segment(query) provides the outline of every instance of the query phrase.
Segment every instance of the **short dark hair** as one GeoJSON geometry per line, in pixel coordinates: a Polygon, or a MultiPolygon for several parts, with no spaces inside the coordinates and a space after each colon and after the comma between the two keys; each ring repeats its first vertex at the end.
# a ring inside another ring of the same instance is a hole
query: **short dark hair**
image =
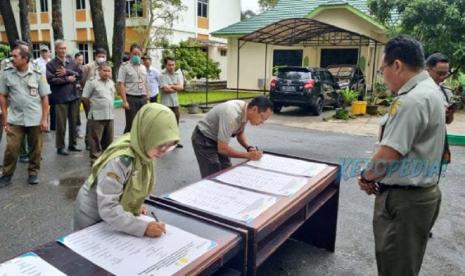
{"type": "Polygon", "coordinates": [[[389,40],[385,46],[384,53],[384,61],[389,65],[393,63],[397,59],[404,63],[413,69],[420,69],[424,68],[425,64],[423,47],[420,42],[413,38],[407,35],[400,35],[389,40]]]}
{"type": "Polygon", "coordinates": [[[248,108],[257,107],[259,112],[265,112],[269,109],[271,109],[273,108],[273,104],[272,103],[267,97],[263,96],[258,96],[254,98],[253,98],[248,105],[248,108]]]}
{"type": "Polygon", "coordinates": [[[134,51],[132,50],[136,48],[137,48],[142,51],[142,48],[138,43],[134,43],[130,45],[130,52],[134,51]]]}
{"type": "Polygon", "coordinates": [[[122,61],[124,62],[129,61],[130,57],[129,53],[125,52],[122,57],[122,61]]]}
{"type": "Polygon", "coordinates": [[[17,47],[18,46],[24,46],[28,47],[29,50],[31,46],[30,45],[28,42],[17,39],[17,40],[14,41],[13,48],[17,47]]]}
{"type": "Polygon", "coordinates": [[[151,58],[147,53],[143,55],[142,58],[142,59],[146,59],[151,60],[151,58]]]}
{"type": "Polygon", "coordinates": [[[176,59],[173,57],[167,56],[169,57],[165,57],[163,61],[164,66],[165,65],[169,62],[167,61],[170,61],[176,62],[176,59]]]}
{"type": "Polygon", "coordinates": [[[29,62],[31,58],[31,55],[29,51],[25,49],[24,45],[18,44],[16,44],[13,49],[14,50],[19,50],[19,56],[27,60],[27,62],[29,62]]]}
{"type": "Polygon", "coordinates": [[[112,68],[111,64],[108,62],[106,61],[98,64],[98,69],[100,69],[104,67],[108,67],[112,68]]]}
{"type": "Polygon", "coordinates": [[[83,55],[82,53],[78,52],[74,55],[74,57],[75,59],[83,55]]]}
{"type": "Polygon", "coordinates": [[[94,54],[95,56],[99,54],[103,54],[107,56],[107,51],[103,48],[98,48],[95,50],[95,54],[94,54]]]}
{"type": "Polygon", "coordinates": [[[429,67],[434,67],[438,64],[436,63],[449,63],[449,60],[447,56],[439,52],[437,53],[435,53],[429,56],[426,61],[426,66],[429,67]]]}

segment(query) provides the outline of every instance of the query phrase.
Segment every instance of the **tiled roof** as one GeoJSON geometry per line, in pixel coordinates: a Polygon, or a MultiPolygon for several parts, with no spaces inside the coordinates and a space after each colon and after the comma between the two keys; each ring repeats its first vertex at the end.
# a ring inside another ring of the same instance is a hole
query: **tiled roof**
{"type": "Polygon", "coordinates": [[[368,15],[369,12],[367,4],[367,0],[280,0],[275,7],[269,10],[245,20],[234,24],[214,32],[213,35],[217,36],[240,35],[247,34],[257,30],[275,22],[285,19],[292,18],[302,18],[314,11],[317,7],[324,5],[326,6],[331,5],[349,5],[359,11],[368,15]]]}

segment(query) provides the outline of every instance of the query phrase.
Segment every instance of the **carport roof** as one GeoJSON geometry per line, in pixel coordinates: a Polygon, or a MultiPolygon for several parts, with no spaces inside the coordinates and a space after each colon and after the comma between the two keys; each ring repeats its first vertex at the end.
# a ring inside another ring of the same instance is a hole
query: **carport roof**
{"type": "Polygon", "coordinates": [[[360,34],[309,18],[289,18],[268,25],[239,38],[239,40],[260,43],[291,46],[292,45],[315,46],[365,46],[370,44],[370,41],[377,41],[364,35],[360,34]]]}

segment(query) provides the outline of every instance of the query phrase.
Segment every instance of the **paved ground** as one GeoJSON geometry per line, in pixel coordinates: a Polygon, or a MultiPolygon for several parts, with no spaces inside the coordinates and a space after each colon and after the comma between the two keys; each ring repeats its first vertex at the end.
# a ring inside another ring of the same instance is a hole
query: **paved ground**
{"type": "MultiPolygon", "coordinates": [[[[26,165],[19,164],[15,175],[13,184],[0,190],[0,262],[13,257],[31,248],[71,232],[73,203],[76,193],[89,171],[87,152],[74,154],[67,157],[57,156],[54,147],[54,133],[46,135],[40,186],[31,186],[26,183],[26,165]]],[[[287,241],[260,269],[260,275],[376,275],[371,221],[374,199],[359,191],[353,178],[341,183],[340,203],[336,249],[334,254],[294,241],[287,241]]],[[[321,118],[303,116],[299,110],[285,109],[282,115],[275,115],[270,123],[258,128],[251,127],[247,129],[251,142],[266,150],[327,161],[337,162],[343,158],[369,157],[375,141],[374,137],[360,135],[356,136],[338,133],[338,131],[350,129],[347,123],[335,123],[322,127],[327,122],[321,122],[321,118]]],[[[465,176],[465,148],[453,147],[453,161],[441,183],[443,198],[441,213],[434,229],[434,237],[430,240],[421,275],[465,275],[465,193],[461,181],[465,176]]],[[[157,182],[155,193],[159,195],[179,188],[200,179],[193,151],[189,143],[190,132],[201,115],[184,115],[181,125],[182,141],[186,148],[174,152],[160,160],[157,167],[157,182]]],[[[3,159],[5,139],[0,143],[0,159],[3,159]]],[[[118,122],[115,133],[120,134],[124,125],[118,122]]],[[[124,122],[120,109],[117,113],[117,121],[124,122]]],[[[371,122],[367,128],[373,129],[371,122]]]]}

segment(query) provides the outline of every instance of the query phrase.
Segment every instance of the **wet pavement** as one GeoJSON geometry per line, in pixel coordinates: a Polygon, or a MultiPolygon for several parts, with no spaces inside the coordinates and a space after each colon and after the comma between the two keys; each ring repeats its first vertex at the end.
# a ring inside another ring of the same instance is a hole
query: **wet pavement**
{"type": "MultiPolygon", "coordinates": [[[[27,184],[27,165],[19,163],[11,185],[0,190],[0,263],[32,248],[71,232],[74,200],[78,190],[90,172],[88,152],[72,153],[68,156],[57,155],[54,145],[54,133],[45,134],[43,158],[39,185],[33,186],[27,184]]],[[[333,254],[296,241],[288,241],[264,263],[259,272],[260,275],[376,275],[376,266],[374,256],[374,246],[371,221],[374,200],[357,189],[355,179],[350,179],[341,183],[341,187],[336,252],[333,254]]],[[[435,236],[429,242],[422,269],[422,275],[465,275],[465,191],[463,187],[465,156],[465,148],[452,147],[453,161],[441,183],[443,198],[440,214],[433,231],[435,236]]],[[[376,138],[369,136],[358,136],[298,128],[269,123],[259,128],[247,126],[247,133],[251,144],[270,151],[338,163],[341,158],[366,158],[370,156],[376,138]]],[[[203,115],[183,115],[181,129],[183,149],[177,149],[157,162],[157,182],[154,193],[160,195],[177,189],[200,179],[195,157],[190,142],[190,135],[197,120],[203,115]]],[[[124,126],[124,116],[122,111],[118,109],[115,130],[115,134],[120,134],[124,126]]],[[[304,123],[307,117],[287,115],[287,120],[304,123]]],[[[0,145],[0,160],[3,160],[5,136],[0,145]]],[[[79,147],[84,147],[82,138],[79,147]]]]}

